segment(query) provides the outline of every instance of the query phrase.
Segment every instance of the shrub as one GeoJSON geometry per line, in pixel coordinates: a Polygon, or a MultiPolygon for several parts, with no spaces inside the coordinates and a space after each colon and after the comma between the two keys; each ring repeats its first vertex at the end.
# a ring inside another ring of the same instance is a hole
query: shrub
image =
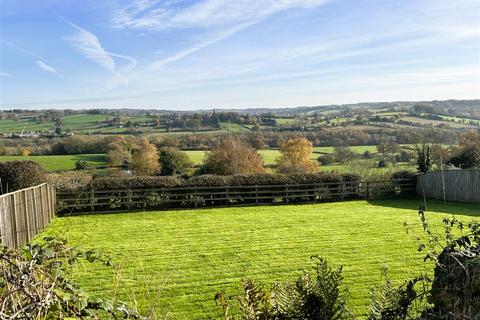
{"type": "Polygon", "coordinates": [[[335,158],[330,154],[325,154],[327,155],[322,155],[318,157],[318,162],[323,166],[329,165],[333,163],[335,160],[335,158]]]}
{"type": "Polygon", "coordinates": [[[382,159],[378,161],[377,167],[379,168],[383,168],[387,167],[387,163],[386,160],[382,159]]]}
{"type": "MultiPolygon", "coordinates": [[[[318,257],[311,257],[315,259],[314,274],[305,271],[296,281],[274,284],[271,292],[266,291],[263,285],[256,285],[253,280],[246,280],[243,287],[244,291],[243,296],[239,300],[242,319],[247,320],[275,320],[279,319],[306,320],[333,320],[350,319],[350,314],[346,307],[345,299],[349,292],[342,287],[343,281],[342,268],[333,269],[328,266],[326,260],[318,257]]],[[[226,320],[234,320],[230,313],[230,306],[223,292],[218,292],[215,297],[216,301],[223,308],[223,315],[226,320]]]]}
{"type": "Polygon", "coordinates": [[[186,175],[188,171],[193,165],[188,156],[186,152],[181,151],[176,148],[170,147],[164,147],[159,150],[159,159],[161,170],[161,175],[186,175]]]}
{"type": "Polygon", "coordinates": [[[75,170],[81,170],[88,169],[88,165],[87,161],[83,160],[77,160],[75,163],[75,170]]]}
{"type": "Polygon", "coordinates": [[[80,261],[101,263],[107,266],[112,266],[109,259],[92,250],[82,250],[67,246],[66,241],[53,238],[45,238],[42,243],[31,244],[22,249],[12,250],[4,246],[0,247],[0,280],[0,302],[0,313],[4,319],[100,319],[107,315],[113,319],[138,319],[139,315],[135,310],[131,310],[123,303],[91,297],[74,282],[69,279],[71,270],[80,261]]]}
{"type": "Polygon", "coordinates": [[[207,174],[227,175],[240,174],[263,173],[265,170],[262,164],[262,159],[256,150],[252,148],[246,143],[239,139],[233,138],[226,138],[220,142],[217,146],[208,153],[200,169],[200,173],[207,174]]]}
{"type": "Polygon", "coordinates": [[[3,193],[11,192],[45,183],[47,180],[47,176],[44,170],[37,162],[31,161],[26,161],[16,160],[12,161],[0,162],[0,176],[2,189],[3,193]]]}
{"type": "Polygon", "coordinates": [[[420,276],[406,282],[399,287],[394,287],[392,281],[389,277],[386,268],[383,273],[384,279],[385,277],[384,284],[371,290],[371,300],[370,311],[368,315],[368,320],[397,320],[416,319],[420,320],[423,318],[419,318],[419,312],[414,306],[418,299],[421,304],[423,301],[423,285],[427,278],[420,276]],[[420,292],[416,287],[418,283],[420,287],[420,292]]]}

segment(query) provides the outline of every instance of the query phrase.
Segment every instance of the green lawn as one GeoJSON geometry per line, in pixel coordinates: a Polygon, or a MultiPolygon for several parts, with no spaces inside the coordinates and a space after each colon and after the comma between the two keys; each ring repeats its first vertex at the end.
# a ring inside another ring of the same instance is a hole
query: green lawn
{"type": "MultiPolygon", "coordinates": [[[[160,313],[170,319],[208,319],[218,317],[219,313],[213,299],[216,292],[224,289],[228,296],[240,294],[241,280],[247,277],[269,284],[276,280],[296,278],[302,270],[311,268],[310,256],[316,254],[327,258],[333,266],[344,265],[345,283],[350,289],[349,307],[357,317],[367,312],[370,290],[381,282],[381,269],[387,266],[396,284],[431,269],[428,263],[423,262],[423,253],[417,253],[418,242],[405,232],[404,222],[415,224],[414,229],[421,235],[417,209],[422,199],[405,200],[357,201],[309,205],[230,208],[96,215],[56,218],[43,235],[60,235],[67,238],[72,244],[87,248],[95,248],[111,257],[121,267],[118,273],[104,267],[93,268],[90,264],[81,265],[76,271],[77,279],[89,292],[111,297],[115,289],[119,298],[130,301],[135,299],[141,307],[156,303],[160,313]]],[[[440,225],[442,218],[454,212],[459,220],[469,221],[480,214],[478,205],[447,203],[446,208],[440,201],[428,201],[428,217],[433,225],[440,225]]]]}
{"type": "Polygon", "coordinates": [[[89,166],[95,166],[106,165],[105,156],[104,154],[81,154],[77,155],[60,155],[38,156],[0,156],[0,161],[21,160],[30,160],[38,162],[45,170],[54,171],[67,170],[71,170],[75,168],[75,162],[79,160],[83,160],[87,162],[89,166]]]}

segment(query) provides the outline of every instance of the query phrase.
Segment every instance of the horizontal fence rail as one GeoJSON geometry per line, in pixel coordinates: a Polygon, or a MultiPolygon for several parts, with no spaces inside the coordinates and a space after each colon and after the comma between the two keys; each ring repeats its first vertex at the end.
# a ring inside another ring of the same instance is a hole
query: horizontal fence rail
{"type": "Polygon", "coordinates": [[[76,213],[103,212],[127,210],[166,209],[196,208],[230,206],[323,202],[359,199],[371,199],[409,195],[415,195],[416,185],[416,179],[404,179],[391,181],[349,182],[340,182],[282,185],[232,186],[185,187],[144,189],[107,190],[94,190],[70,192],[57,191],[57,212],[62,215],[76,213]]]}
{"type": "Polygon", "coordinates": [[[37,186],[20,190],[2,195],[0,197],[0,235],[1,243],[9,247],[16,248],[25,244],[30,241],[49,224],[55,213],[56,201],[56,192],[55,188],[47,184],[42,184],[37,186]]]}
{"type": "Polygon", "coordinates": [[[458,201],[480,203],[480,170],[447,170],[443,171],[430,172],[418,176],[417,183],[417,191],[418,195],[422,196],[424,195],[429,198],[442,199],[449,201],[458,201]]]}

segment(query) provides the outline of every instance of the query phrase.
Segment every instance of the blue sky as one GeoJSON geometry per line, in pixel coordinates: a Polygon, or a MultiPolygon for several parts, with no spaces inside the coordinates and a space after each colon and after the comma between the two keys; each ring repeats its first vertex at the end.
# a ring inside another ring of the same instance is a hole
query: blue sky
{"type": "Polygon", "coordinates": [[[0,0],[0,108],[21,107],[29,108],[52,107],[123,107],[177,109],[190,109],[298,106],[369,101],[378,101],[480,98],[480,2],[475,0],[187,0],[0,0]]]}

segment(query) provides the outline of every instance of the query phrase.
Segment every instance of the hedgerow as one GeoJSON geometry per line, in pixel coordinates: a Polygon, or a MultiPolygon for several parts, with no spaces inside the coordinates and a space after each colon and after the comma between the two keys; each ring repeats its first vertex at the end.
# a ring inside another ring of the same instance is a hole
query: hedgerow
{"type": "MultiPolygon", "coordinates": [[[[226,176],[216,175],[204,175],[196,176],[186,179],[182,179],[178,177],[170,176],[113,176],[105,177],[99,176],[95,177],[90,181],[86,180],[85,185],[80,189],[76,184],[76,190],[117,190],[134,189],[157,188],[192,187],[238,186],[284,185],[293,184],[331,183],[332,185],[351,182],[356,182],[360,180],[359,175],[349,174],[341,174],[324,172],[315,174],[292,174],[288,175],[276,174],[243,174],[226,176]]],[[[61,191],[70,191],[66,186],[61,191]]],[[[61,184],[59,187],[63,188],[61,184]]]]}

